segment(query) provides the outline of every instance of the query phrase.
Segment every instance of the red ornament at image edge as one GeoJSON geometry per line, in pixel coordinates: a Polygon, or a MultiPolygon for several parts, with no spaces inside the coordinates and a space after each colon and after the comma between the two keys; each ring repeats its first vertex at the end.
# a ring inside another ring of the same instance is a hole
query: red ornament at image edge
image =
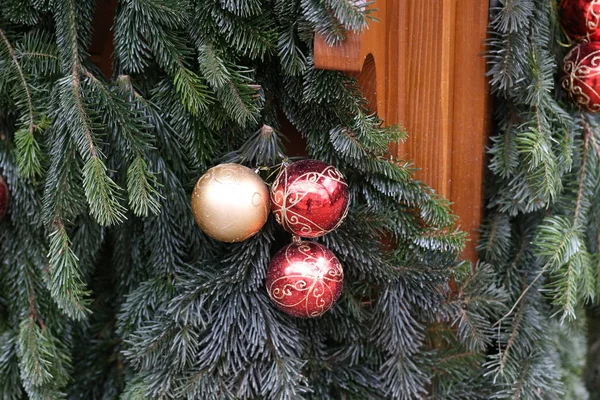
{"type": "Polygon", "coordinates": [[[313,238],[322,236],[334,230],[342,223],[348,212],[349,206],[349,199],[348,186],[339,170],[329,164],[316,160],[301,160],[290,165],[282,170],[272,185],[271,194],[272,209],[276,219],[288,232],[302,237],[313,238]]]}
{"type": "Polygon", "coordinates": [[[561,0],[559,7],[560,22],[565,32],[573,39],[579,41],[584,41],[588,42],[600,40],[600,0],[561,0]]]}
{"type": "Polygon", "coordinates": [[[8,203],[9,195],[8,188],[5,181],[1,175],[0,177],[0,220],[2,220],[6,213],[8,207],[8,203]]]}
{"type": "Polygon", "coordinates": [[[266,287],[269,296],[278,308],[289,315],[302,318],[309,318],[321,316],[332,307],[341,294],[343,285],[343,269],[335,254],[321,244],[310,242],[297,242],[289,245],[277,252],[271,261],[267,272],[266,287]]]}
{"type": "Polygon", "coordinates": [[[575,104],[585,111],[596,113],[600,112],[600,42],[591,42],[577,45],[566,55],[563,61],[563,70],[565,75],[562,81],[562,86],[569,94],[575,104]]]}

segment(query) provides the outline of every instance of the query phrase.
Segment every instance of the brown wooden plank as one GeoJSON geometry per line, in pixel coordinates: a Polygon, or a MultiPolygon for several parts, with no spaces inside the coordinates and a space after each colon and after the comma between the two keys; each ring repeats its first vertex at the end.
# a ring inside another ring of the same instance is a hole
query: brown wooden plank
{"type": "Polygon", "coordinates": [[[485,151],[490,125],[490,106],[488,85],[485,77],[486,63],[482,55],[485,50],[485,42],[489,10],[487,1],[458,0],[459,18],[456,25],[456,35],[455,58],[456,62],[453,99],[454,109],[453,115],[452,172],[452,184],[450,200],[454,202],[453,209],[460,218],[461,228],[469,233],[471,240],[465,251],[465,256],[472,260],[477,258],[475,249],[478,236],[476,229],[480,226],[483,209],[483,183],[486,158],[485,151]]]}
{"type": "Polygon", "coordinates": [[[398,40],[399,63],[395,69],[399,75],[400,88],[397,99],[390,98],[399,108],[399,122],[409,131],[409,141],[398,149],[397,156],[413,159],[420,170],[416,176],[431,186],[444,196],[450,195],[451,163],[451,145],[452,141],[451,120],[452,108],[451,95],[453,88],[455,0],[432,1],[416,0],[400,1],[396,12],[399,12],[400,33],[398,40]]]}

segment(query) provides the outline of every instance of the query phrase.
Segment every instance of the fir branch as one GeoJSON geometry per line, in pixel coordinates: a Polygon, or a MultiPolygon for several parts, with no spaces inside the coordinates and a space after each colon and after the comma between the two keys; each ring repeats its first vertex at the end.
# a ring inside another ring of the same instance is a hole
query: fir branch
{"type": "Polygon", "coordinates": [[[20,329],[20,346],[19,350],[21,354],[22,361],[28,378],[34,385],[39,386],[49,382],[52,378],[51,370],[52,360],[49,360],[45,351],[39,349],[50,344],[44,341],[45,337],[41,332],[47,328],[42,328],[37,325],[34,317],[30,316],[22,321],[20,329]]]}
{"type": "Polygon", "coordinates": [[[11,64],[17,72],[19,84],[25,99],[26,111],[27,118],[25,122],[26,127],[17,131],[16,136],[17,156],[19,169],[22,175],[26,178],[32,178],[42,174],[42,166],[43,160],[42,151],[35,134],[41,132],[46,129],[49,124],[47,118],[43,118],[38,125],[35,122],[35,113],[30,85],[15,51],[7,37],[4,31],[0,28],[0,37],[4,43],[11,60],[11,64]]]}
{"type": "Polygon", "coordinates": [[[533,0],[507,0],[502,5],[502,7],[496,7],[492,9],[492,18],[489,25],[494,29],[500,32],[512,32],[524,30],[533,16],[535,5],[533,0]]]}
{"type": "Polygon", "coordinates": [[[512,235],[509,218],[505,214],[499,213],[494,213],[488,221],[484,221],[482,225],[482,231],[477,249],[480,253],[483,260],[490,263],[504,263],[510,256],[512,241],[511,239],[512,235]]]}
{"type": "Polygon", "coordinates": [[[110,225],[121,222],[125,217],[124,213],[125,209],[120,205],[118,193],[120,189],[108,175],[106,166],[101,158],[101,154],[94,141],[92,128],[82,98],[80,78],[78,74],[66,77],[59,82],[59,88],[61,99],[61,108],[64,113],[64,117],[68,122],[66,127],[79,149],[81,155],[85,162],[83,170],[83,185],[86,198],[90,206],[90,212],[101,225],[110,225]]]}
{"type": "Polygon", "coordinates": [[[45,328],[45,324],[39,314],[38,309],[38,301],[36,291],[38,289],[37,280],[37,276],[32,272],[32,265],[26,264],[22,272],[25,279],[25,288],[27,297],[28,309],[28,313],[29,317],[34,319],[42,328],[45,328]]]}
{"type": "Polygon", "coordinates": [[[512,314],[518,306],[520,302],[524,299],[530,289],[534,287],[537,282],[545,273],[549,269],[551,265],[550,263],[546,263],[544,266],[537,274],[530,284],[523,290],[522,290],[520,295],[506,314],[495,323],[493,327],[499,326],[506,319],[512,315],[512,314]]]}
{"type": "Polygon", "coordinates": [[[237,15],[241,17],[249,17],[255,15],[259,15],[262,11],[262,5],[260,0],[220,0],[221,6],[228,11],[237,15]]]}
{"type": "Polygon", "coordinates": [[[21,369],[25,388],[31,397],[38,398],[35,393],[52,393],[51,395],[39,396],[39,398],[65,398],[62,390],[68,382],[68,371],[71,365],[71,360],[66,350],[49,328],[45,326],[39,326],[33,317],[29,316],[23,319],[20,324],[20,328],[18,354],[21,360],[21,369]]]}
{"type": "Polygon", "coordinates": [[[129,205],[137,216],[147,217],[151,213],[156,215],[160,213],[160,207],[159,198],[165,198],[158,193],[154,187],[156,184],[156,176],[150,173],[148,169],[147,164],[141,156],[137,156],[130,165],[127,172],[127,188],[129,195],[129,205]]]}
{"type": "Polygon", "coordinates": [[[545,130],[540,130],[541,126],[538,126],[520,134],[517,138],[517,144],[519,151],[524,157],[524,161],[527,166],[525,173],[536,193],[539,197],[553,201],[557,198],[562,188],[555,155],[552,152],[552,147],[545,130]]]}
{"type": "MultiPolygon", "coordinates": [[[[512,326],[511,333],[506,343],[506,347],[502,351],[500,339],[498,342],[499,351],[501,355],[499,363],[499,374],[503,375],[505,369],[508,361],[508,357],[511,349],[515,342],[518,333],[521,326],[521,322],[524,314],[524,309],[525,305],[522,303],[521,307],[516,315],[516,318],[512,322],[512,326]]],[[[502,326],[498,325],[498,330],[499,332],[502,326]]]]}
{"type": "Polygon", "coordinates": [[[16,330],[6,330],[0,337],[0,392],[4,394],[5,400],[15,400],[23,398],[23,389],[20,384],[17,350],[18,344],[18,336],[16,330]]]}
{"type": "MultiPolygon", "coordinates": [[[[600,159],[600,145],[597,143],[595,135],[592,133],[589,134],[589,139],[591,142],[595,152],[598,159],[600,159]]],[[[589,127],[585,127],[588,129],[589,131],[589,127]]]]}
{"type": "Polygon", "coordinates": [[[50,129],[49,141],[50,155],[50,164],[46,178],[43,202],[43,219],[48,226],[52,226],[56,218],[63,220],[74,220],[76,216],[84,212],[86,204],[85,195],[81,183],[79,161],[77,155],[77,150],[70,135],[65,135],[57,126],[50,129]]]}
{"type": "MultiPolygon", "coordinates": [[[[85,163],[83,170],[83,182],[85,195],[90,206],[90,212],[101,225],[109,225],[121,222],[124,218],[124,208],[120,205],[118,193],[119,188],[107,174],[107,169],[102,160],[102,155],[96,145],[90,119],[87,112],[83,97],[81,75],[86,73],[80,64],[76,25],[74,20],[69,19],[71,25],[62,28],[68,30],[72,39],[71,48],[73,58],[71,60],[71,74],[59,80],[58,87],[60,98],[60,104],[63,115],[67,123],[64,129],[68,130],[78,147],[81,156],[85,163]]],[[[74,14],[73,10],[69,7],[69,15],[74,14]]]]}
{"type": "Polygon", "coordinates": [[[574,215],[573,220],[573,226],[579,226],[579,221],[582,198],[584,190],[584,182],[586,173],[588,156],[588,149],[591,133],[587,124],[585,124],[583,132],[583,138],[584,140],[582,154],[582,164],[581,162],[579,181],[576,199],[574,215]]]}
{"type": "Polygon", "coordinates": [[[366,0],[324,0],[325,4],[331,9],[336,17],[344,26],[348,30],[359,33],[367,28],[367,18],[372,11],[370,7],[375,2],[370,2],[366,0]]]}
{"type": "Polygon", "coordinates": [[[72,75],[77,81],[82,70],[83,53],[80,49],[80,45],[85,42],[90,33],[85,31],[89,29],[90,20],[82,20],[82,16],[78,16],[76,10],[82,11],[85,17],[89,17],[91,13],[91,7],[93,3],[89,0],[79,0],[77,3],[72,0],[66,0],[63,2],[58,3],[54,13],[57,28],[58,44],[61,57],[63,73],[72,75]],[[83,24],[83,34],[79,32],[79,24],[83,24]]]}
{"type": "Polygon", "coordinates": [[[508,179],[514,175],[519,165],[519,155],[515,141],[517,120],[515,108],[511,101],[508,99],[506,107],[509,116],[503,128],[499,134],[491,137],[493,145],[488,152],[491,157],[489,164],[490,170],[504,179],[508,179]]]}
{"type": "Polygon", "coordinates": [[[312,25],[317,33],[323,35],[327,44],[333,46],[346,39],[346,30],[343,24],[331,11],[326,4],[321,1],[315,0],[301,0],[301,5],[304,16],[312,25]]]}
{"type": "Polygon", "coordinates": [[[261,15],[256,15],[246,18],[237,18],[231,13],[216,4],[208,7],[202,4],[197,4],[197,10],[200,24],[204,27],[205,32],[210,30],[210,34],[205,36],[217,35],[225,40],[230,46],[230,48],[235,49],[240,53],[253,59],[263,59],[275,46],[276,35],[273,29],[273,20],[270,11],[265,9],[261,15]]]}
{"type": "Polygon", "coordinates": [[[75,112],[74,119],[75,120],[80,123],[81,131],[76,133],[75,141],[78,143],[81,155],[86,159],[90,157],[93,158],[98,158],[99,154],[92,135],[92,131],[87,114],[84,107],[81,90],[81,83],[79,71],[79,67],[74,67],[72,76],[68,77],[69,82],[66,82],[66,88],[70,87],[71,91],[66,93],[73,96],[72,99],[66,99],[63,101],[73,100],[72,104],[69,104],[75,112]]]}
{"type": "Polygon", "coordinates": [[[217,98],[222,104],[228,112],[241,127],[245,127],[248,124],[257,122],[257,114],[258,108],[255,100],[256,90],[249,85],[250,80],[239,71],[236,71],[231,74],[231,79],[223,86],[216,90],[217,98]]]}
{"type": "Polygon", "coordinates": [[[304,72],[307,67],[307,60],[300,48],[297,37],[295,33],[297,22],[293,21],[287,28],[280,31],[277,44],[278,54],[281,60],[281,64],[285,72],[290,75],[298,75],[304,72]]]}
{"type": "Polygon", "coordinates": [[[128,381],[126,386],[121,396],[123,400],[147,400],[147,395],[148,389],[146,381],[143,377],[138,376],[134,376],[134,378],[128,381]]]}
{"type": "Polygon", "coordinates": [[[90,292],[85,288],[79,267],[77,258],[73,252],[69,238],[63,223],[59,219],[55,223],[55,229],[49,236],[50,241],[49,256],[49,276],[47,280],[48,288],[53,298],[61,309],[70,317],[79,320],[86,319],[90,311],[88,307],[91,302],[89,298],[90,292]]]}
{"type": "Polygon", "coordinates": [[[519,377],[516,382],[517,384],[513,391],[513,396],[512,394],[511,400],[517,400],[521,399],[523,393],[522,392],[524,384],[525,386],[526,380],[526,376],[528,371],[531,366],[531,362],[527,362],[526,364],[521,367],[521,371],[519,377]]]}
{"type": "Polygon", "coordinates": [[[35,133],[39,133],[45,131],[50,124],[50,119],[43,118],[35,127],[33,135],[27,129],[21,129],[15,132],[15,143],[17,150],[17,163],[20,173],[26,178],[31,178],[42,175],[44,168],[43,164],[46,158],[42,156],[42,150],[40,145],[35,136],[35,133]]]}
{"type": "MultiPolygon", "coordinates": [[[[282,134],[269,125],[262,125],[259,130],[252,134],[238,150],[230,153],[223,157],[222,162],[237,163],[254,166],[263,166],[271,164],[275,161],[282,161],[285,157],[285,152],[282,138],[282,134]]],[[[280,169],[275,166],[268,168],[272,170],[271,177],[274,177],[280,169]]]]}
{"type": "Polygon", "coordinates": [[[37,78],[50,78],[54,79],[60,71],[60,58],[58,55],[58,46],[53,42],[54,38],[46,31],[41,30],[39,31],[32,31],[25,34],[20,42],[16,46],[15,50],[18,57],[22,63],[24,72],[28,73],[37,78]]]}
{"type": "MultiPolygon", "coordinates": [[[[144,156],[148,151],[153,149],[151,136],[147,131],[149,127],[145,120],[138,111],[129,104],[130,98],[122,91],[109,88],[109,85],[101,81],[89,71],[85,71],[83,74],[86,78],[86,82],[92,90],[92,95],[99,95],[98,107],[99,106],[106,111],[103,118],[103,123],[116,134],[125,138],[127,143],[127,147],[126,151],[128,158],[132,158],[144,156]]],[[[124,90],[133,90],[123,77],[118,82],[124,85],[124,90]]]]}
{"type": "Polygon", "coordinates": [[[211,101],[210,95],[202,81],[194,72],[182,66],[175,74],[173,81],[175,87],[178,93],[180,94],[182,103],[184,105],[188,112],[195,116],[199,116],[204,110],[206,110],[211,101]]]}
{"type": "Polygon", "coordinates": [[[21,84],[23,90],[26,95],[26,99],[28,114],[28,123],[27,121],[29,135],[33,136],[35,127],[34,124],[34,111],[31,93],[29,88],[29,84],[26,79],[23,70],[19,61],[15,53],[14,49],[8,39],[4,31],[0,27],[0,36],[5,44],[6,48],[10,55],[12,64],[14,66],[18,73],[21,84]]]}
{"type": "Polygon", "coordinates": [[[54,61],[59,61],[59,57],[54,54],[50,53],[46,53],[37,51],[20,51],[19,54],[20,58],[37,58],[48,59],[54,61]]]}
{"type": "Polygon", "coordinates": [[[211,41],[202,41],[198,46],[198,62],[203,76],[212,87],[218,88],[227,84],[230,80],[231,76],[230,71],[221,53],[211,41]]]}
{"type": "Polygon", "coordinates": [[[557,311],[554,315],[560,314],[562,311],[561,324],[568,316],[571,320],[575,318],[575,307],[578,301],[579,281],[581,278],[581,272],[584,262],[579,253],[570,259],[563,267],[567,271],[561,271],[563,276],[562,278],[553,283],[555,287],[555,291],[556,293],[554,303],[561,306],[562,310],[557,311]]]}
{"type": "Polygon", "coordinates": [[[96,156],[88,158],[84,165],[82,170],[83,176],[83,184],[86,197],[90,206],[90,214],[97,220],[99,224],[104,226],[116,224],[121,222],[126,218],[125,213],[126,209],[120,204],[120,197],[116,196],[120,188],[107,174],[107,168],[100,158],[96,156]]]}
{"type": "Polygon", "coordinates": [[[17,0],[5,0],[2,4],[2,13],[3,23],[8,23],[8,21],[15,24],[34,25],[40,22],[40,15],[33,6],[30,1],[25,2],[17,0]]]}
{"type": "Polygon", "coordinates": [[[503,288],[497,287],[492,283],[497,277],[491,266],[484,263],[478,265],[474,272],[468,262],[462,267],[457,268],[455,275],[455,282],[458,287],[449,297],[447,304],[453,307],[452,311],[455,316],[452,321],[452,327],[456,327],[458,331],[458,340],[470,351],[484,351],[487,345],[491,343],[492,338],[490,334],[490,320],[498,316],[503,310],[507,296],[503,288]],[[466,279],[459,275],[467,274],[466,279]]]}
{"type": "Polygon", "coordinates": [[[126,147],[124,154],[126,159],[133,159],[127,171],[127,185],[129,196],[129,203],[136,215],[141,216],[147,216],[149,211],[157,215],[160,210],[159,200],[161,196],[155,187],[159,186],[155,175],[150,172],[144,158],[148,158],[150,151],[154,148],[152,144],[152,136],[147,132],[149,127],[141,112],[130,104],[133,96],[141,97],[132,93],[131,82],[123,77],[119,78],[119,84],[123,86],[123,90],[130,91],[129,95],[118,90],[111,90],[102,82],[92,74],[86,71],[84,74],[94,93],[100,96],[99,106],[105,110],[103,119],[112,134],[116,137],[125,139],[126,147]]]}

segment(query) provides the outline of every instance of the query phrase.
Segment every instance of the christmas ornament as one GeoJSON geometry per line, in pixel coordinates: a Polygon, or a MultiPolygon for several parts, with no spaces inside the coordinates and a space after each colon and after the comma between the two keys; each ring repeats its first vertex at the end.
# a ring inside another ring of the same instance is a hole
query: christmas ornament
{"type": "Polygon", "coordinates": [[[5,215],[7,211],[8,207],[9,194],[7,185],[5,181],[1,175],[0,177],[0,220],[2,220],[5,215]]]}
{"type": "Polygon", "coordinates": [[[574,40],[588,42],[600,40],[600,0],[561,0],[559,8],[559,12],[561,24],[565,32],[574,40]]]}
{"type": "Polygon", "coordinates": [[[563,88],[568,92],[575,103],[581,108],[586,111],[594,113],[600,112],[600,42],[581,43],[573,48],[565,57],[563,63],[563,70],[565,74],[562,81],[563,88]]]}
{"type": "Polygon", "coordinates": [[[192,208],[195,220],[201,229],[208,235],[217,240],[225,242],[240,242],[256,234],[266,222],[270,209],[270,204],[268,188],[258,174],[244,166],[236,164],[222,164],[209,169],[198,181],[195,187],[192,198],[192,208]]]}
{"type": "Polygon", "coordinates": [[[279,309],[293,316],[304,318],[313,317],[318,317],[330,309],[340,296],[343,284],[343,269],[337,257],[323,245],[317,243],[300,241],[291,244],[278,251],[271,261],[267,273],[266,288],[269,296],[279,309]]]}
{"type": "Polygon", "coordinates": [[[334,167],[318,160],[303,160],[293,163],[281,171],[272,186],[271,193],[271,199],[276,220],[290,233],[303,237],[313,238],[322,236],[336,229],[343,221],[347,214],[349,206],[349,200],[348,187],[341,173],[334,167]]]}

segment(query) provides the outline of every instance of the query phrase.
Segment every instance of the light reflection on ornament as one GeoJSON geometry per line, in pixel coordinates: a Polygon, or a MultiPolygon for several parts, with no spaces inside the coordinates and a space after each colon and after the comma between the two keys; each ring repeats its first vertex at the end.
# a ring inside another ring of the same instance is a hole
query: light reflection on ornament
{"type": "Polygon", "coordinates": [[[247,239],[260,231],[267,220],[270,209],[270,201],[268,188],[258,174],[244,166],[236,164],[220,164],[207,171],[197,182],[192,198],[192,208],[195,219],[200,228],[208,235],[223,242],[240,242],[247,239]]]}
{"type": "Polygon", "coordinates": [[[318,160],[301,160],[290,165],[279,174],[272,185],[271,196],[273,211],[277,221],[289,232],[302,237],[313,238],[322,236],[336,229],[343,221],[349,211],[349,197],[348,186],[341,173],[334,167],[318,160]]]}
{"type": "Polygon", "coordinates": [[[343,269],[337,257],[328,249],[322,245],[314,242],[295,242],[281,249],[272,259],[267,272],[266,289],[271,299],[279,309],[293,316],[304,318],[318,317],[330,309],[340,296],[343,284],[343,269]]]}

